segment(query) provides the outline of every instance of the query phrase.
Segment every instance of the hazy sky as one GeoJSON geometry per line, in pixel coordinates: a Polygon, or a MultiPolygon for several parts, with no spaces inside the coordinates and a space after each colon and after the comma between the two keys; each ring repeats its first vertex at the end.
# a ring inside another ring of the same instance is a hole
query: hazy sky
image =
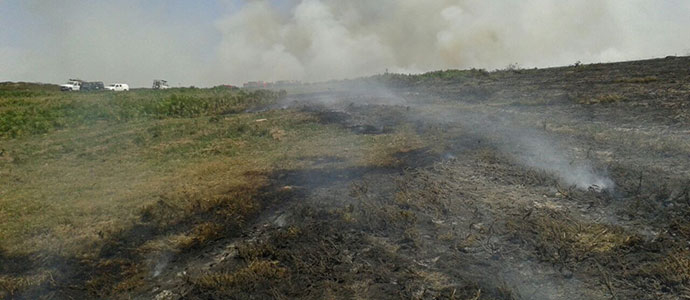
{"type": "Polygon", "coordinates": [[[502,68],[513,62],[525,67],[563,65],[577,62],[599,62],[690,54],[690,1],[678,0],[570,0],[494,0],[349,0],[256,0],[252,1],[232,0],[90,0],[0,0],[0,81],[33,81],[59,83],[71,78],[129,83],[134,86],[149,86],[154,78],[167,79],[173,85],[210,86],[223,83],[236,84],[251,80],[277,80],[286,79],[315,81],[369,75],[388,70],[407,73],[452,68],[502,68]]]}

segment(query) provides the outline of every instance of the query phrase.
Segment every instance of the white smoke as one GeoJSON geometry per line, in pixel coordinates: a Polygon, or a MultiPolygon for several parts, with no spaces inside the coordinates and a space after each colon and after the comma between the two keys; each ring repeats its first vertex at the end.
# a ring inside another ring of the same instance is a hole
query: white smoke
{"type": "Polygon", "coordinates": [[[505,138],[509,140],[509,145],[516,145],[522,148],[520,152],[516,153],[518,160],[524,164],[533,168],[546,171],[555,175],[563,182],[568,185],[584,190],[592,189],[596,191],[600,191],[604,190],[613,191],[615,187],[614,181],[602,171],[595,171],[590,160],[582,159],[578,159],[564,147],[560,146],[557,142],[543,134],[539,134],[535,130],[523,129],[518,129],[513,126],[510,129],[504,128],[505,133],[505,138]]]}
{"type": "Polygon", "coordinates": [[[590,0],[574,1],[539,0],[518,1],[440,0],[436,1],[392,0],[373,1],[303,0],[294,2],[289,11],[279,11],[267,1],[250,1],[236,12],[226,16],[216,24],[223,34],[219,51],[222,66],[240,66],[225,73],[236,82],[247,78],[270,80],[284,79],[323,80],[368,75],[389,69],[398,72],[414,72],[450,68],[500,68],[516,62],[524,66],[540,66],[630,59],[681,53],[690,47],[690,42],[677,38],[679,33],[688,33],[690,21],[671,11],[690,8],[688,2],[606,1],[590,0]]]}
{"type": "Polygon", "coordinates": [[[608,191],[612,193],[615,189],[615,184],[605,170],[594,169],[594,162],[587,157],[579,157],[573,149],[573,145],[559,139],[518,120],[513,116],[499,110],[494,110],[490,112],[458,109],[444,107],[442,111],[431,109],[423,103],[415,106],[419,109],[412,118],[417,121],[446,124],[459,124],[470,133],[487,140],[498,150],[522,165],[545,172],[556,177],[562,185],[575,187],[582,190],[608,191]]]}
{"type": "Polygon", "coordinates": [[[9,38],[0,31],[0,80],[59,81],[74,76],[111,81],[127,81],[136,86],[148,86],[152,79],[161,77],[175,84],[207,86],[223,83],[239,84],[251,80],[278,80],[282,79],[316,81],[346,78],[385,72],[415,72],[453,68],[501,68],[513,63],[528,67],[572,64],[577,61],[595,62],[690,54],[690,40],[682,38],[690,33],[690,2],[677,0],[650,1],[638,0],[581,0],[577,1],[543,0],[510,1],[456,0],[421,1],[417,0],[289,0],[220,0],[185,6],[184,14],[170,14],[172,2],[123,0],[118,2],[61,0],[51,1],[26,0],[20,2],[0,1],[0,28],[9,29],[24,38],[9,38]],[[3,23],[2,16],[16,13],[10,10],[30,11],[30,19],[21,24],[3,23]],[[220,11],[208,15],[208,22],[199,22],[203,17],[187,17],[207,13],[209,3],[220,11]]]}

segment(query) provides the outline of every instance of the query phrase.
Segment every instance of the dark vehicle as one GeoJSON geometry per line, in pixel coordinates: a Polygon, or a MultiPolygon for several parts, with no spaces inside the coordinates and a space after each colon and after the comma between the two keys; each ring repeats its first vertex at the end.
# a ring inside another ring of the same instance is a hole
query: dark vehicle
{"type": "Polygon", "coordinates": [[[169,86],[166,80],[154,80],[153,82],[152,89],[168,89],[169,87],[169,86]]]}
{"type": "Polygon", "coordinates": [[[104,90],[104,83],[99,81],[100,82],[83,82],[81,86],[81,91],[97,91],[104,90]]]}

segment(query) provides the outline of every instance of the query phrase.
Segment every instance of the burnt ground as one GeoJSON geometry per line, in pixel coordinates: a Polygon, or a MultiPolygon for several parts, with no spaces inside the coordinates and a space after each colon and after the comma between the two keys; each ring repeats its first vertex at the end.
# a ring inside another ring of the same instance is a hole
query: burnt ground
{"type": "Polygon", "coordinates": [[[295,298],[320,299],[686,299],[690,298],[690,78],[690,57],[669,57],[664,59],[608,64],[579,65],[561,68],[486,72],[480,70],[410,76],[386,75],[367,79],[367,88],[353,89],[350,82],[337,91],[290,95],[283,103],[265,109],[293,109],[308,112],[325,124],[341,126],[361,135],[388,134],[409,127],[426,143],[424,147],[395,154],[395,164],[372,167],[333,168],[336,156],[312,157],[314,168],[270,173],[270,184],[260,192],[266,206],[247,225],[190,252],[152,259],[148,286],[116,297],[151,299],[290,299],[295,298]],[[577,186],[579,176],[571,177],[579,166],[586,166],[587,174],[608,178],[612,184],[605,186],[577,186]]]}
{"type": "Polygon", "coordinates": [[[397,154],[396,166],[377,168],[331,169],[328,157],[313,159],[326,167],[314,170],[290,171],[272,176],[273,190],[290,190],[290,198],[269,207],[241,237],[217,241],[196,258],[162,272],[156,287],[140,296],[162,299],[187,298],[271,298],[552,299],[690,299],[690,123],[690,59],[670,57],[665,59],[612,64],[585,65],[541,70],[513,70],[489,73],[479,71],[457,78],[382,78],[390,93],[332,92],[324,102],[324,94],[291,96],[286,106],[314,113],[323,123],[338,124],[361,134],[385,134],[401,126],[413,126],[419,135],[427,138],[429,146],[397,154]],[[568,184],[557,171],[530,164],[521,159],[531,147],[520,147],[520,132],[536,132],[572,161],[586,161],[596,173],[609,177],[616,187],[582,189],[568,184]]]}

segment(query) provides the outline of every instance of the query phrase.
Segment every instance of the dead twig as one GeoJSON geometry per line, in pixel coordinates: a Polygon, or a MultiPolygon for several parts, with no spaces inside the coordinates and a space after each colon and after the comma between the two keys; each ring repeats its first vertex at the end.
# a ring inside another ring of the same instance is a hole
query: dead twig
{"type": "Polygon", "coordinates": [[[604,282],[612,296],[612,299],[617,300],[618,300],[618,298],[614,290],[614,288],[608,275],[604,270],[600,263],[595,259],[593,259],[596,265],[598,270],[601,274],[603,279],[604,279],[604,282]]]}

